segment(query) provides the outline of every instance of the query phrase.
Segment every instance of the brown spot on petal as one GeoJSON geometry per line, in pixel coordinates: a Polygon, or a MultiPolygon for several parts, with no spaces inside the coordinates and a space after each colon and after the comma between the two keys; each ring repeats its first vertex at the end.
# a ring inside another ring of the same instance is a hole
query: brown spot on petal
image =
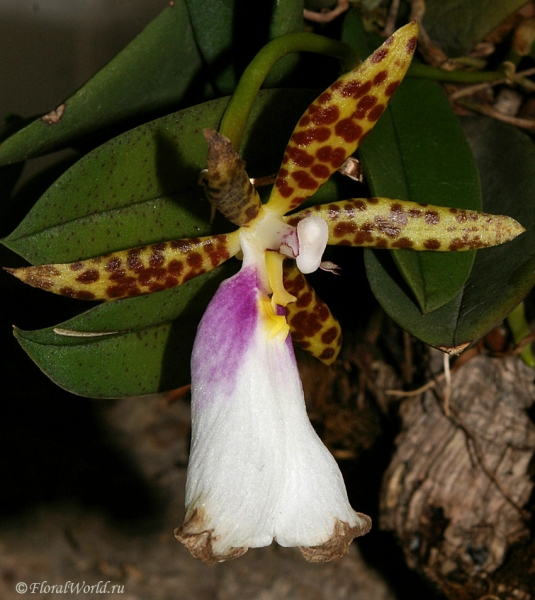
{"type": "Polygon", "coordinates": [[[364,84],[358,81],[351,81],[343,86],[343,87],[340,91],[343,96],[348,97],[359,98],[366,94],[370,90],[372,86],[372,82],[367,80],[364,84]]]}
{"type": "Polygon", "coordinates": [[[329,106],[318,111],[312,116],[312,120],[315,125],[327,125],[331,124],[335,122],[339,119],[339,111],[338,107],[334,106],[329,106]]]}
{"type": "Polygon", "coordinates": [[[200,268],[202,265],[202,257],[200,253],[195,252],[190,254],[189,254],[186,259],[189,266],[194,269],[200,268]]]}
{"type": "Polygon", "coordinates": [[[434,239],[428,239],[423,242],[424,249],[425,248],[429,250],[436,250],[440,248],[441,244],[440,240],[434,239]]]}
{"type": "MultiPolygon", "coordinates": [[[[288,146],[286,150],[288,156],[292,162],[298,166],[303,167],[308,167],[313,164],[315,159],[313,155],[309,154],[304,150],[293,146],[288,146]]],[[[279,172],[279,176],[283,177],[287,177],[287,170],[282,170],[286,173],[279,172]]]]}
{"type": "Polygon", "coordinates": [[[338,334],[338,332],[337,328],[333,327],[331,327],[326,331],[322,334],[321,339],[322,342],[326,344],[331,344],[336,338],[338,334]]]}
{"type": "Polygon", "coordinates": [[[113,257],[115,258],[110,259],[105,266],[105,270],[109,272],[113,272],[117,270],[121,267],[121,259],[117,257],[113,257]]]}
{"type": "Polygon", "coordinates": [[[247,552],[248,548],[229,548],[224,554],[215,554],[213,550],[213,543],[217,539],[214,535],[214,529],[207,529],[205,524],[206,520],[205,511],[201,508],[196,508],[183,524],[181,527],[177,528],[174,532],[176,539],[186,546],[194,558],[198,559],[209,565],[228,560],[240,557],[247,552]]]}
{"type": "Polygon", "coordinates": [[[374,220],[375,225],[379,231],[388,237],[395,238],[399,236],[401,231],[400,227],[396,226],[393,222],[380,216],[376,216],[374,220]]]}
{"type": "Polygon", "coordinates": [[[369,244],[373,242],[374,238],[371,232],[373,229],[373,225],[369,224],[370,223],[366,223],[361,226],[354,239],[354,244],[357,245],[369,244]]]}
{"type": "Polygon", "coordinates": [[[314,309],[320,321],[325,322],[330,316],[329,310],[325,304],[318,298],[317,297],[318,304],[317,302],[314,308],[314,309]]]}
{"type": "Polygon", "coordinates": [[[371,529],[372,522],[369,516],[357,512],[362,522],[354,527],[350,527],[348,523],[341,521],[336,518],[331,538],[324,543],[320,545],[309,547],[299,547],[306,561],[315,563],[327,562],[345,555],[349,552],[349,547],[354,538],[364,535],[371,529]]]}
{"type": "Polygon", "coordinates": [[[350,118],[340,120],[335,127],[335,132],[338,136],[343,138],[345,142],[350,143],[357,141],[362,134],[363,130],[362,127],[353,122],[350,118]]]}
{"type": "Polygon", "coordinates": [[[438,212],[434,211],[426,211],[425,216],[425,222],[430,225],[436,225],[440,220],[440,216],[438,212]]]}
{"type": "Polygon", "coordinates": [[[412,54],[414,51],[416,47],[417,43],[417,37],[413,37],[407,42],[406,47],[406,49],[407,53],[412,54]]]}
{"type": "Polygon", "coordinates": [[[313,295],[312,296],[312,292],[305,292],[305,293],[298,297],[295,304],[298,308],[305,308],[311,304],[313,295]]]}
{"type": "Polygon", "coordinates": [[[400,85],[400,81],[395,81],[390,83],[387,87],[384,92],[386,96],[391,97],[395,92],[399,86],[400,85]]]}
{"type": "Polygon", "coordinates": [[[275,185],[277,188],[279,192],[282,197],[286,198],[290,197],[293,193],[294,192],[294,188],[290,186],[289,185],[284,179],[278,178],[275,183],[275,185]]]}
{"type": "Polygon", "coordinates": [[[336,224],[333,231],[334,237],[344,237],[348,235],[354,234],[357,230],[357,224],[350,222],[341,222],[336,224]]]}
{"type": "Polygon", "coordinates": [[[382,71],[381,71],[375,76],[373,80],[373,84],[376,86],[382,84],[386,79],[388,75],[388,71],[384,70],[382,71]]]}
{"type": "Polygon", "coordinates": [[[296,182],[299,189],[308,190],[313,190],[317,188],[318,184],[315,179],[310,176],[306,171],[296,171],[292,173],[292,177],[296,182]]]}
{"type": "Polygon", "coordinates": [[[330,138],[331,134],[330,129],[326,127],[318,127],[314,128],[312,127],[302,131],[298,131],[293,134],[291,140],[296,144],[300,146],[307,146],[316,141],[321,143],[326,141],[330,138]]]}
{"type": "Polygon", "coordinates": [[[388,52],[389,52],[387,48],[381,47],[383,48],[379,48],[370,58],[370,62],[373,64],[376,64],[382,61],[387,56],[388,52]]]}
{"type": "Polygon", "coordinates": [[[393,243],[392,246],[393,248],[397,248],[401,249],[410,248],[414,245],[413,241],[406,237],[403,237],[393,243]]]}
{"type": "Polygon", "coordinates": [[[318,358],[323,361],[331,359],[334,355],[336,351],[332,348],[325,348],[321,353],[319,357],[318,358]]]}
{"type": "Polygon", "coordinates": [[[132,249],[128,252],[127,261],[128,270],[129,269],[135,272],[139,272],[144,268],[143,264],[140,259],[139,256],[141,250],[138,248],[136,249],[132,249]]]}
{"type": "Polygon", "coordinates": [[[291,319],[290,323],[293,328],[303,333],[307,337],[311,338],[319,331],[321,330],[322,326],[316,314],[307,312],[305,309],[296,313],[291,319]]]}
{"type": "Polygon", "coordinates": [[[184,268],[184,265],[182,261],[175,259],[174,259],[169,262],[168,267],[168,271],[179,276],[182,272],[184,268]]]}
{"type": "Polygon", "coordinates": [[[397,223],[401,225],[406,225],[408,220],[407,214],[400,203],[393,203],[390,209],[390,218],[397,223]]]}
{"type": "Polygon", "coordinates": [[[165,259],[161,251],[154,251],[149,257],[149,265],[153,268],[160,267],[164,264],[165,260],[165,259]]]}
{"type": "Polygon", "coordinates": [[[377,102],[377,97],[376,97],[372,95],[365,95],[365,96],[361,98],[357,105],[357,109],[359,109],[365,111],[365,112],[374,106],[377,102]]]}
{"type": "Polygon", "coordinates": [[[327,179],[331,173],[330,169],[324,165],[318,164],[311,166],[311,171],[313,175],[319,179],[327,179]]]}
{"type": "Polygon", "coordinates": [[[75,291],[73,288],[66,286],[61,288],[60,287],[59,293],[62,295],[73,298],[75,297],[75,291]]]}
{"type": "Polygon", "coordinates": [[[91,300],[95,299],[95,294],[89,291],[77,291],[75,295],[76,298],[82,300],[91,300]]]}
{"type": "Polygon", "coordinates": [[[454,238],[451,242],[449,246],[449,250],[452,251],[457,251],[461,249],[465,246],[465,244],[461,238],[454,238]]]}
{"type": "Polygon", "coordinates": [[[367,116],[368,121],[373,121],[371,122],[377,121],[384,111],[386,107],[382,104],[378,104],[371,110],[370,111],[367,116]]]}
{"type": "Polygon", "coordinates": [[[336,169],[342,165],[344,161],[346,156],[346,152],[344,148],[338,147],[333,149],[331,146],[321,146],[316,152],[316,157],[322,162],[326,162],[331,163],[332,167],[336,169]]]}
{"type": "Polygon", "coordinates": [[[76,277],[76,281],[86,284],[94,283],[98,280],[100,276],[99,272],[95,269],[90,269],[76,277]]]}

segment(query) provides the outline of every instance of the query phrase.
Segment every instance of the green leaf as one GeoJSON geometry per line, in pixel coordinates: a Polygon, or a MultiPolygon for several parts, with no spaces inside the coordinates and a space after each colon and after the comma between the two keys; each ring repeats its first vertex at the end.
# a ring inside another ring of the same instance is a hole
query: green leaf
{"type": "MultiPolygon", "coordinates": [[[[256,4],[253,12],[248,15],[240,14],[244,7],[236,0],[186,0],[194,32],[195,40],[208,71],[210,79],[218,94],[225,95],[233,92],[244,69],[263,45],[275,37],[288,33],[298,32],[302,30],[303,18],[303,0],[285,0],[285,2],[265,2],[256,4]],[[248,24],[244,25],[242,19],[248,19],[248,24]]],[[[281,80],[296,63],[291,57],[285,57],[273,70],[267,82],[270,87],[281,80]]]]}
{"type": "Polygon", "coordinates": [[[143,395],[180,387],[190,382],[190,357],[198,321],[221,281],[236,272],[239,263],[233,261],[173,289],[146,296],[102,304],[53,328],[31,331],[15,330],[16,337],[26,352],[55,383],[75,394],[98,398],[112,398],[143,395]]]}
{"type": "Polygon", "coordinates": [[[526,4],[525,0],[426,0],[423,24],[434,43],[438,45],[451,57],[458,57],[466,54],[491,31],[510,15],[526,4]]]}
{"type": "MultiPolygon", "coordinates": [[[[477,210],[481,210],[481,195],[478,174],[474,159],[458,121],[440,86],[436,82],[416,79],[406,79],[397,90],[389,107],[358,151],[373,195],[409,200],[421,203],[477,210]]],[[[393,256],[400,271],[412,290],[424,314],[435,310],[455,297],[462,288],[468,277],[474,261],[474,252],[451,253],[413,252],[409,250],[396,250],[393,256]]]]}
{"type": "Polygon", "coordinates": [[[142,114],[149,114],[166,107],[176,106],[201,69],[201,60],[195,45],[184,0],[176,0],[174,6],[165,8],[130,44],[71,97],[66,101],[63,115],[57,124],[49,124],[37,119],[12,136],[0,145],[0,165],[16,162],[66,147],[74,142],[107,130],[112,126],[142,114]]]}
{"type": "Polygon", "coordinates": [[[378,48],[385,40],[375,33],[367,31],[362,19],[362,14],[359,8],[355,7],[351,7],[345,16],[343,20],[341,41],[349,45],[354,49],[361,60],[364,60],[378,48]]]}
{"type": "Polygon", "coordinates": [[[527,230],[523,235],[502,246],[478,251],[472,272],[462,291],[453,300],[423,317],[406,284],[396,270],[389,255],[376,251],[365,251],[365,263],[372,290],[387,313],[401,326],[428,344],[456,353],[479,339],[497,324],[524,298],[535,283],[535,152],[531,139],[513,127],[484,117],[463,119],[464,129],[469,140],[480,171],[483,195],[483,209],[487,212],[509,215],[518,220],[527,230]]]}
{"type": "MultiPolygon", "coordinates": [[[[229,224],[220,219],[214,228],[208,223],[210,208],[197,181],[199,173],[206,165],[206,144],[201,130],[206,127],[216,128],[228,102],[227,98],[205,103],[156,120],[128,132],[101,146],[82,158],[58,179],[54,185],[43,195],[17,229],[3,240],[4,244],[34,264],[70,262],[104,254],[117,250],[168,240],[206,235],[215,231],[229,231],[229,224]]],[[[245,157],[252,156],[250,174],[266,175],[277,171],[286,143],[295,123],[314,96],[314,92],[298,90],[269,90],[259,94],[245,133],[245,157]]]]}
{"type": "MultiPolygon", "coordinates": [[[[298,33],[303,31],[303,22],[304,0],[293,0],[284,2],[275,2],[268,35],[268,41],[285,34],[290,33],[298,33]]],[[[279,60],[278,62],[272,69],[265,81],[264,87],[273,87],[282,83],[297,65],[299,59],[298,55],[288,55],[279,60]]]]}

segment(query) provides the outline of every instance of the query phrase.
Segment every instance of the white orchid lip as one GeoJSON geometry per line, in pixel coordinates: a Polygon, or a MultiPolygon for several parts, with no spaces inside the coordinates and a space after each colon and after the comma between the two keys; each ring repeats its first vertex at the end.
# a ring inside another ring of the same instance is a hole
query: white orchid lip
{"type": "Polygon", "coordinates": [[[174,534],[194,555],[209,564],[241,556],[248,548],[267,546],[275,539],[281,546],[298,546],[309,561],[318,562],[330,560],[346,553],[353,538],[366,533],[372,525],[368,516],[355,512],[350,506],[342,476],[335,460],[314,431],[307,416],[302,388],[283,310],[273,306],[263,282],[264,254],[244,235],[241,240],[244,257],[243,267],[238,274],[222,283],[200,323],[192,357],[192,443],[186,490],[186,513],[183,525],[174,534]]]}

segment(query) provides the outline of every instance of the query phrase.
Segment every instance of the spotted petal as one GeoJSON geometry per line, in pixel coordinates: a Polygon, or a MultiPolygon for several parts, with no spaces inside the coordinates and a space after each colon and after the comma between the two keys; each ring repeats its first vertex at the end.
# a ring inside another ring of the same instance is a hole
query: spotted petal
{"type": "Polygon", "coordinates": [[[238,231],[234,233],[173,241],[135,248],[73,263],[45,265],[6,270],[28,284],[61,295],[88,300],[111,300],[126,297],[132,297],[163,290],[177,286],[220,265],[239,251],[238,231]]]}
{"type": "Polygon", "coordinates": [[[270,210],[282,215],[295,208],[314,193],[342,164],[356,149],[378,120],[408,69],[416,46],[418,25],[414,22],[399,29],[377,50],[357,68],[341,77],[315,100],[301,118],[289,141],[268,205],[270,210]]]}
{"type": "Polygon", "coordinates": [[[510,241],[526,230],[511,217],[461,209],[437,206],[384,198],[369,198],[365,199],[351,199],[313,207],[299,212],[284,220],[295,227],[302,219],[315,215],[324,219],[328,226],[329,232],[328,244],[359,246],[391,249],[410,248],[414,250],[460,251],[499,245],[510,241]]]}
{"type": "Polygon", "coordinates": [[[339,322],[332,314],[329,308],[318,296],[310,284],[293,262],[287,260],[284,269],[284,285],[287,291],[296,298],[295,302],[289,303],[286,308],[288,321],[293,342],[327,365],[332,364],[336,359],[340,351],[342,340],[342,332],[339,322]]]}

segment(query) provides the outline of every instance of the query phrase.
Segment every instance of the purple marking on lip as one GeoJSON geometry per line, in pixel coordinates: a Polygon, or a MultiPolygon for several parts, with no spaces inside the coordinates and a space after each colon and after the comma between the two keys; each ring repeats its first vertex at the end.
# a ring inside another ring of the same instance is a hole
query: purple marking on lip
{"type": "Polygon", "coordinates": [[[258,285],[255,265],[242,268],[239,273],[222,283],[210,303],[199,325],[191,359],[192,385],[192,393],[197,392],[206,399],[209,395],[209,390],[215,386],[225,394],[230,395],[234,389],[237,372],[252,339],[259,318],[257,304],[258,285]]]}

